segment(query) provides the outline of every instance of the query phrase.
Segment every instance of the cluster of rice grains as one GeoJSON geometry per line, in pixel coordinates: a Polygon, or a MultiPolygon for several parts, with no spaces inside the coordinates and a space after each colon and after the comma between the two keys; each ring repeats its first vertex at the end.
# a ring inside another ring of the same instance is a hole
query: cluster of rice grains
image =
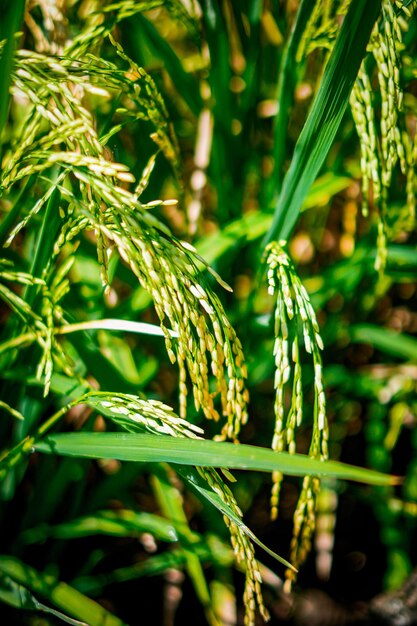
{"type": "Polygon", "coordinates": [[[43,380],[44,396],[48,396],[52,377],[54,362],[68,375],[74,375],[71,361],[57,340],[55,334],[55,326],[57,321],[62,322],[64,318],[60,302],[69,289],[69,284],[67,276],[71,260],[62,264],[56,271],[52,281],[48,284],[43,278],[37,278],[31,274],[15,270],[10,260],[0,258],[0,298],[14,313],[23,325],[24,331],[11,339],[0,344],[0,352],[3,359],[3,368],[18,356],[18,349],[36,342],[41,350],[41,354],[36,373],[37,380],[43,380]],[[24,286],[26,293],[26,298],[22,297],[5,285],[3,281],[20,287],[24,286]],[[39,306],[32,306],[37,299],[39,306]]]}
{"type": "Polygon", "coordinates": [[[150,231],[130,222],[128,232],[124,231],[122,223],[119,233],[113,226],[105,231],[115,242],[123,259],[127,262],[142,284],[152,296],[165,338],[168,354],[172,363],[178,362],[180,377],[180,417],[185,418],[187,414],[187,373],[192,384],[195,407],[202,410],[207,418],[219,420],[220,416],[215,399],[220,397],[221,413],[228,419],[222,431],[222,437],[237,438],[241,425],[247,421],[247,392],[244,381],[247,375],[241,344],[223,311],[218,298],[197,281],[198,274],[189,245],[169,240],[156,231],[150,231]],[[172,340],[168,325],[178,334],[178,339],[172,340]],[[210,377],[214,376],[215,386],[211,386],[210,377]]]}
{"type": "MultiPolygon", "coordinates": [[[[146,400],[127,394],[100,392],[95,391],[87,394],[79,400],[113,420],[127,430],[133,432],[144,429],[152,433],[169,435],[175,437],[200,438],[203,433],[201,429],[175,414],[172,408],[156,400],[146,400]]],[[[257,606],[263,618],[267,620],[269,616],[263,602],[261,587],[262,580],[258,564],[255,557],[254,548],[243,523],[239,524],[234,520],[241,520],[243,515],[230,489],[214,468],[197,468],[198,472],[203,479],[218,496],[225,507],[224,519],[230,533],[231,541],[237,560],[246,570],[246,579],[244,595],[245,615],[245,626],[252,626],[255,622],[255,615],[257,606]],[[227,513],[228,509],[232,513],[233,519],[227,513]]]]}
{"type": "MultiPolygon", "coordinates": [[[[275,314],[275,335],[274,354],[276,367],[275,378],[275,426],[272,444],[273,450],[296,453],[296,429],[301,426],[304,414],[303,399],[302,368],[300,358],[300,338],[306,352],[311,355],[314,372],[314,391],[312,435],[308,454],[312,457],[324,460],[328,458],[328,427],[326,415],[326,401],[324,392],[320,351],[323,347],[315,314],[308,295],[297,274],[293,264],[284,248],[285,242],[271,242],[267,247],[265,253],[267,268],[268,292],[276,297],[275,314]]],[[[316,501],[319,489],[319,478],[305,476],[294,516],[294,527],[290,560],[296,569],[303,563],[311,547],[312,536],[315,528],[315,517],[316,501]]],[[[279,494],[283,475],[279,472],[274,472],[271,500],[271,516],[274,520],[278,515],[279,494]]],[[[288,569],[286,575],[289,586],[295,575],[294,571],[288,569]]]]}
{"type": "Polygon", "coordinates": [[[171,407],[159,401],[152,399],[143,399],[130,394],[96,392],[87,393],[80,401],[113,420],[127,430],[134,432],[144,429],[153,434],[162,434],[174,437],[197,438],[204,433],[202,429],[177,416],[171,407]]]}
{"type": "Polygon", "coordinates": [[[387,239],[394,237],[400,232],[413,230],[415,223],[415,199],[417,191],[415,172],[417,153],[416,134],[413,140],[407,130],[403,113],[403,95],[400,72],[402,55],[404,50],[403,35],[407,28],[407,20],[411,15],[411,11],[400,0],[393,5],[392,0],[383,0],[381,16],[372,34],[368,48],[370,54],[363,62],[351,96],[351,110],[360,140],[362,181],[362,208],[364,216],[368,215],[370,193],[374,205],[378,212],[378,232],[375,268],[382,274],[386,263],[386,252],[387,239]],[[397,164],[405,181],[406,200],[399,207],[389,202],[389,192],[397,164]],[[376,94],[373,82],[373,74],[376,74],[380,92],[376,94]],[[380,100],[380,112],[377,105],[380,100]],[[369,61],[372,54],[373,62],[369,61]]]}
{"type": "MultiPolygon", "coordinates": [[[[15,105],[24,109],[26,116],[15,143],[5,157],[1,183],[4,194],[13,189],[15,184],[35,174],[45,191],[8,235],[8,246],[33,217],[45,209],[54,189],[60,193],[59,211],[61,222],[54,249],[54,260],[71,257],[76,251],[76,240],[83,230],[94,230],[104,286],[108,286],[107,264],[110,256],[117,251],[152,297],[164,333],[169,359],[179,365],[179,417],[167,412],[165,407],[107,393],[97,401],[103,411],[156,432],[195,438],[197,431],[187,424],[187,397],[191,381],[195,407],[211,419],[226,418],[219,438],[237,440],[241,425],[246,422],[248,397],[245,382],[247,374],[241,345],[223,310],[219,300],[199,279],[202,260],[188,244],[176,241],[166,227],[154,217],[151,208],[164,203],[158,201],[144,205],[138,200],[148,181],[156,157],[152,157],[139,183],[125,165],[115,162],[106,144],[113,135],[134,119],[144,119],[152,123],[155,131],[152,136],[158,147],[178,170],[177,146],[169,125],[164,103],[151,78],[125,55],[119,44],[109,37],[118,57],[128,66],[126,70],[89,52],[98,35],[94,30],[91,36],[72,42],[71,59],[22,50],[18,52],[13,88],[15,105]],[[99,122],[91,112],[90,99],[100,111],[100,100],[107,100],[118,97],[119,105],[111,131],[100,137],[99,122]],[[53,181],[49,180],[51,168],[56,168],[58,175],[53,181]],[[170,329],[179,336],[173,341],[170,329]]],[[[236,556],[246,569],[246,626],[254,625],[256,604],[266,619],[267,613],[262,602],[259,570],[251,540],[239,524],[225,516],[236,556]]],[[[45,350],[39,372],[46,377],[46,392],[49,387],[53,363],[63,367],[59,344],[54,338],[54,328],[65,321],[54,305],[58,298],[44,299],[50,303],[47,325],[34,319],[36,337],[45,350]]],[[[239,520],[243,517],[231,492],[214,469],[200,470],[201,475],[239,520]]],[[[212,270],[219,283],[225,285],[212,270]]]]}
{"type": "MultiPolygon", "coordinates": [[[[255,557],[254,546],[250,540],[243,524],[238,524],[226,515],[223,516],[230,533],[232,546],[237,560],[245,569],[246,575],[244,594],[245,616],[245,626],[254,626],[255,620],[256,608],[258,607],[260,613],[265,621],[269,620],[269,614],[264,605],[261,588],[262,579],[258,563],[255,557]]],[[[242,519],[243,515],[230,489],[220,477],[218,473],[212,468],[197,468],[201,476],[209,485],[214,492],[219,496],[223,503],[231,509],[236,518],[242,519]]]]}
{"type": "MultiPolygon", "coordinates": [[[[221,411],[228,419],[222,435],[235,439],[243,422],[247,419],[245,386],[246,368],[240,343],[223,312],[218,299],[198,282],[194,251],[174,240],[150,212],[152,205],[142,206],[137,196],[147,184],[142,179],[132,193],[122,186],[136,181],[126,166],[108,160],[104,147],[109,137],[99,137],[91,114],[80,102],[80,94],[89,93],[108,98],[118,85],[127,98],[125,107],[119,107],[119,116],[130,110],[129,117],[145,118],[154,123],[160,133],[155,143],[177,167],[176,146],[168,131],[166,110],[150,78],[139,68],[129,67],[131,75],[135,69],[136,82],[125,78],[125,73],[109,62],[91,58],[87,65],[80,61],[74,64],[39,54],[20,51],[14,88],[16,94],[28,100],[34,106],[23,127],[21,140],[6,161],[2,181],[3,189],[7,189],[23,178],[58,165],[64,170],[55,182],[67,204],[60,234],[55,247],[57,253],[84,228],[93,227],[96,233],[98,254],[104,281],[107,285],[107,263],[111,249],[108,244],[113,241],[144,287],[151,293],[164,330],[170,359],[178,361],[180,372],[180,415],[186,417],[187,370],[193,386],[195,405],[202,408],[207,418],[220,419],[214,398],[220,396],[221,411]],[[165,318],[180,336],[174,350],[171,337],[164,323],[165,318]],[[68,186],[69,173],[77,179],[81,193],[74,193],[68,186]],[[49,132],[41,134],[45,120],[50,125],[49,132]],[[215,378],[215,389],[210,388],[210,374],[215,378]]],[[[48,202],[51,193],[50,188],[10,233],[8,244],[28,222],[48,202]]],[[[113,42],[120,57],[126,59],[119,46],[113,42]]]]}
{"type": "MultiPolygon", "coordinates": [[[[109,230],[108,235],[114,239],[122,256],[143,285],[151,295],[163,329],[169,357],[173,363],[177,360],[179,368],[180,419],[184,421],[187,413],[187,373],[191,381],[195,406],[202,409],[207,418],[217,420],[220,416],[214,399],[219,396],[222,413],[227,418],[220,438],[228,437],[236,440],[241,426],[247,419],[247,390],[245,386],[246,370],[241,345],[216,296],[196,281],[196,270],[191,251],[178,241],[174,249],[171,242],[159,235],[142,230],[139,237],[137,228],[136,232],[122,236],[109,230]],[[178,339],[173,340],[165,320],[178,335],[178,339]],[[210,384],[211,374],[216,382],[213,391],[210,384]]],[[[260,585],[261,578],[252,543],[240,525],[223,515],[229,529],[236,559],[246,567],[245,602],[245,625],[252,626],[255,622],[255,611],[257,604],[263,617],[267,620],[268,614],[263,604],[260,585]]],[[[213,468],[197,468],[200,474],[222,501],[241,520],[242,514],[230,490],[213,468]]]]}

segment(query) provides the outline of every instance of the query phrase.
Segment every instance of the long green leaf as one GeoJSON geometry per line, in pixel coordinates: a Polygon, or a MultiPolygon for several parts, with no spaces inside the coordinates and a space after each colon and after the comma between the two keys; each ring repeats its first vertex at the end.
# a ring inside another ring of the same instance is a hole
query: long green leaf
{"type": "Polygon", "coordinates": [[[53,577],[44,574],[38,571],[15,558],[8,556],[0,556],[0,573],[29,590],[46,598],[60,609],[91,626],[124,626],[122,621],[110,613],[106,609],[65,583],[56,581],[53,577]]]}
{"type": "MultiPolygon", "coordinates": [[[[53,253],[54,242],[58,235],[61,220],[59,211],[61,200],[61,193],[57,183],[59,179],[59,170],[53,171],[53,190],[47,203],[42,222],[34,249],[34,254],[30,271],[33,276],[40,278],[47,266],[53,253]]],[[[33,302],[35,292],[33,290],[29,292],[30,297],[26,298],[29,303],[33,302]]]]}
{"type": "Polygon", "coordinates": [[[315,6],[315,2],[311,0],[301,0],[290,37],[289,38],[282,57],[279,74],[277,103],[278,101],[278,110],[274,126],[274,132],[273,153],[274,165],[270,183],[270,190],[268,200],[273,198],[280,191],[282,182],[282,173],[285,156],[285,148],[287,137],[290,111],[294,95],[297,78],[296,63],[296,54],[308,21],[315,6]]]}
{"type": "Polygon", "coordinates": [[[398,479],[374,471],[332,461],[321,461],[299,454],[277,453],[269,449],[246,445],[200,440],[182,439],[159,435],[128,433],[71,433],[51,435],[35,445],[35,449],[44,453],[93,458],[109,458],[127,461],[150,462],[167,462],[176,464],[206,467],[227,467],[231,469],[242,469],[272,472],[276,471],[295,476],[315,475],[320,476],[328,476],[376,485],[389,485],[398,483],[398,479]]]}
{"type": "MultiPolygon", "coordinates": [[[[7,120],[10,99],[9,90],[11,79],[11,72],[15,48],[15,33],[20,29],[23,17],[25,4],[25,0],[6,0],[1,3],[2,15],[0,21],[0,42],[5,41],[4,46],[0,53],[0,141],[2,132],[7,120]]],[[[0,163],[1,161],[1,140],[0,142],[0,163]]]]}
{"type": "Polygon", "coordinates": [[[350,337],[353,342],[367,343],[387,354],[397,357],[414,361],[417,361],[417,340],[413,337],[402,334],[390,329],[381,328],[371,324],[354,325],[350,330],[350,337]]]}
{"type": "Polygon", "coordinates": [[[338,36],[333,50],[325,69],[322,81],[308,117],[296,145],[292,162],[284,180],[282,190],[275,208],[273,223],[264,241],[264,245],[275,239],[287,239],[295,226],[304,199],[310,187],[320,170],[331,147],[347,106],[350,94],[366,49],[369,38],[381,7],[381,0],[352,0],[338,36]]]}
{"type": "MultiPolygon", "coordinates": [[[[272,213],[250,212],[237,219],[230,222],[222,229],[212,234],[205,234],[197,243],[198,252],[209,264],[214,263],[222,256],[232,249],[240,250],[243,242],[247,243],[259,239],[265,235],[272,224],[273,218],[272,213]]],[[[301,211],[328,205],[333,196],[347,188],[353,182],[348,177],[328,172],[318,178],[311,187],[303,203],[301,211]]]]}
{"type": "Polygon", "coordinates": [[[16,608],[27,610],[33,610],[45,612],[53,615],[62,621],[71,625],[72,626],[89,626],[86,622],[82,622],[71,618],[66,615],[39,602],[26,588],[16,583],[8,577],[4,577],[0,576],[0,600],[16,608]]]}
{"type": "MultiPolygon", "coordinates": [[[[173,524],[169,521],[157,515],[144,512],[138,513],[127,509],[116,511],[107,510],[98,512],[93,515],[80,517],[68,522],[52,526],[44,524],[24,531],[22,539],[25,543],[33,543],[44,541],[48,536],[60,539],[69,539],[99,535],[123,537],[135,536],[146,532],[151,533],[155,538],[170,543],[180,541],[192,542],[190,537],[184,538],[180,524],[173,524]]],[[[194,535],[194,541],[198,540],[198,535],[194,535]]],[[[188,524],[185,530],[189,531],[188,524]]]]}
{"type": "MultiPolygon", "coordinates": [[[[88,330],[106,330],[136,333],[157,336],[164,337],[164,334],[160,326],[153,324],[120,319],[105,318],[107,319],[91,320],[86,322],[74,323],[59,327],[55,330],[57,334],[67,334],[79,331],[88,330]]],[[[178,332],[168,329],[169,334],[173,337],[178,337],[178,332]]]]}
{"type": "MultiPolygon", "coordinates": [[[[111,571],[99,574],[83,576],[75,580],[74,584],[81,592],[93,595],[103,593],[103,589],[109,585],[116,584],[139,579],[145,577],[160,575],[164,573],[168,570],[183,568],[186,557],[182,549],[173,549],[153,556],[149,556],[146,560],[136,563],[134,565],[113,569],[111,571]]],[[[207,563],[213,562],[215,556],[212,549],[204,544],[198,544],[194,546],[194,552],[202,562],[207,563]]],[[[224,545],[222,547],[221,563],[226,562],[228,567],[231,567],[233,563],[233,554],[224,545]]]]}
{"type": "Polygon", "coordinates": [[[295,571],[297,571],[290,562],[285,559],[274,552],[258,539],[254,533],[250,529],[232,510],[220,497],[218,493],[212,490],[193,467],[180,467],[177,472],[202,496],[206,499],[216,508],[232,522],[238,526],[251,540],[271,556],[286,567],[295,571]]]}

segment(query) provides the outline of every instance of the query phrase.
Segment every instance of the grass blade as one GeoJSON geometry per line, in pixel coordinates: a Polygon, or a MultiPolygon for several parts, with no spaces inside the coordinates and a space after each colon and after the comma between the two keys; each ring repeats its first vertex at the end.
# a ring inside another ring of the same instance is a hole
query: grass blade
{"type": "Polygon", "coordinates": [[[413,361],[417,361],[417,340],[413,337],[405,335],[390,329],[377,327],[371,324],[354,325],[350,330],[350,335],[351,341],[358,343],[364,343],[369,344],[381,351],[392,356],[413,361]]]}
{"type": "Polygon", "coordinates": [[[0,573],[8,577],[13,581],[29,590],[46,598],[60,609],[91,626],[123,626],[123,621],[109,613],[106,609],[68,585],[38,571],[15,558],[8,556],[0,556],[0,573]]]}
{"type": "Polygon", "coordinates": [[[42,525],[26,530],[23,536],[25,543],[35,543],[43,541],[48,537],[67,540],[76,538],[100,535],[123,537],[135,536],[140,533],[148,532],[158,539],[169,543],[178,541],[180,536],[184,539],[178,526],[157,515],[143,512],[139,513],[126,509],[117,511],[107,510],[100,511],[92,515],[80,517],[68,522],[52,526],[42,525]]]}
{"type": "Polygon", "coordinates": [[[274,165],[272,174],[269,182],[268,204],[281,189],[282,181],[282,171],[285,158],[285,148],[288,130],[289,116],[295,89],[297,78],[297,71],[293,71],[296,66],[296,53],[308,21],[315,6],[315,2],[311,0],[301,0],[291,34],[282,56],[281,65],[279,73],[278,94],[278,112],[275,120],[274,129],[274,136],[273,151],[274,165]]]}
{"type": "Polygon", "coordinates": [[[231,521],[235,524],[256,544],[260,547],[268,554],[287,568],[297,571],[290,562],[285,559],[274,552],[258,539],[254,533],[243,522],[220,497],[215,491],[208,487],[206,482],[203,480],[195,469],[190,467],[183,467],[178,470],[179,475],[183,477],[198,493],[206,499],[216,508],[231,521]]]}
{"type": "MultiPolygon", "coordinates": [[[[273,217],[271,213],[250,212],[235,220],[231,221],[223,228],[217,232],[210,234],[205,234],[197,243],[198,253],[210,264],[214,264],[221,257],[232,249],[241,250],[242,243],[247,243],[258,240],[265,235],[272,224],[273,217]]],[[[326,173],[315,181],[303,203],[301,212],[314,208],[326,206],[333,196],[347,188],[352,183],[350,178],[332,173],[326,173]]]]}
{"type": "Polygon", "coordinates": [[[390,485],[398,483],[398,479],[378,472],[332,461],[321,461],[300,454],[277,453],[269,449],[253,446],[203,440],[193,440],[148,434],[94,433],[70,433],[49,436],[35,445],[35,449],[44,453],[93,458],[108,458],[128,461],[151,462],[167,462],[176,464],[206,467],[227,467],[231,469],[239,469],[263,471],[280,471],[285,474],[297,476],[313,475],[328,476],[376,485],[390,485]]]}
{"type": "Polygon", "coordinates": [[[276,203],[273,221],[264,241],[264,245],[275,239],[287,239],[295,226],[304,199],[321,168],[332,144],[346,109],[351,91],[364,55],[370,35],[380,10],[381,0],[370,3],[365,0],[352,0],[324,73],[323,78],[309,115],[298,140],[290,167],[285,177],[281,193],[276,203]],[[347,64],[344,59],[350,59],[347,64]]]}
{"type": "Polygon", "coordinates": [[[71,625],[72,626],[89,626],[84,622],[72,619],[62,613],[40,603],[26,588],[21,585],[19,585],[9,578],[0,579],[0,600],[16,608],[27,610],[32,610],[45,612],[53,615],[62,621],[71,625]]]}
{"type": "MultiPolygon", "coordinates": [[[[106,318],[108,319],[92,320],[86,322],[67,324],[56,329],[56,334],[67,334],[84,330],[107,330],[125,332],[129,332],[164,337],[161,327],[154,324],[130,321],[128,320],[106,318]]],[[[169,329],[170,336],[174,337],[178,337],[178,333],[169,329]]]]}
{"type": "Polygon", "coordinates": [[[7,120],[10,100],[9,91],[11,80],[11,72],[16,42],[15,41],[15,33],[20,29],[23,17],[25,4],[25,0],[7,0],[1,4],[2,12],[2,16],[0,22],[0,42],[5,41],[4,47],[1,51],[0,62],[0,163],[1,161],[1,138],[2,132],[7,120]]]}
{"type": "MultiPolygon", "coordinates": [[[[74,583],[78,589],[91,595],[95,595],[102,593],[107,586],[140,579],[144,577],[156,576],[163,574],[168,570],[176,569],[180,569],[184,567],[186,557],[182,549],[174,549],[149,557],[145,560],[134,564],[134,565],[117,568],[103,574],[88,575],[77,578],[74,583]]],[[[196,554],[203,563],[210,563],[213,561],[213,553],[207,545],[203,544],[198,544],[193,548],[196,554]]],[[[222,556],[222,561],[228,560],[228,566],[231,567],[233,562],[233,556],[225,549],[226,556],[222,556]]]]}

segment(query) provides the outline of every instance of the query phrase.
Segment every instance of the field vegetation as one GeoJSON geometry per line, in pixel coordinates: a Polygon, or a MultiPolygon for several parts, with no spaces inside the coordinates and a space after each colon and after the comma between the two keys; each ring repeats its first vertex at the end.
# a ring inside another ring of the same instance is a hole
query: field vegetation
{"type": "Polygon", "coordinates": [[[417,468],[417,319],[416,302],[417,20],[410,0],[189,1],[3,0],[0,24],[0,416],[0,619],[3,624],[117,626],[255,625],[271,617],[271,623],[322,623],[325,608],[316,594],[314,619],[303,616],[296,598],[311,586],[347,607],[404,584],[416,563],[417,468]]]}

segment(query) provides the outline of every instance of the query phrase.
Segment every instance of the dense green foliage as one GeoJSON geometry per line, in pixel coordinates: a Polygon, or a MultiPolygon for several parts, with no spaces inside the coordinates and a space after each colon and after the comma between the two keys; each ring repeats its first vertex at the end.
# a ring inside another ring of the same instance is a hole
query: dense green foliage
{"type": "Polygon", "coordinates": [[[404,581],[415,560],[406,548],[413,537],[417,510],[415,400],[417,347],[415,213],[417,182],[416,20],[412,1],[308,0],[282,3],[160,0],[103,3],[93,0],[54,2],[4,1],[0,33],[0,188],[1,412],[0,503],[0,610],[7,623],[44,624],[143,624],[143,612],[153,606],[152,624],[186,624],[180,597],[197,599],[196,619],[209,624],[255,623],[258,611],[267,620],[277,588],[275,570],[289,591],[307,558],[322,581],[330,577],[338,496],[365,501],[380,528],[380,545],[386,559],[384,585],[392,588],[404,581]],[[262,577],[272,583],[263,600],[262,577]],[[407,475],[402,486],[391,474],[407,475]]]}

